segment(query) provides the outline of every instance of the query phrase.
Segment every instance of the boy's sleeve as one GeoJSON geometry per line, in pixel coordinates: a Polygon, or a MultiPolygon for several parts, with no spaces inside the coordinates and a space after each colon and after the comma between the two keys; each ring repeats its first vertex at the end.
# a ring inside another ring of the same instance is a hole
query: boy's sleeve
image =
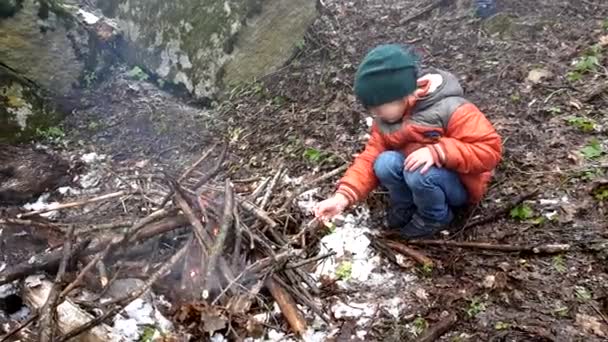
{"type": "Polygon", "coordinates": [[[371,136],[368,141],[363,152],[356,157],[353,163],[347,170],[345,174],[339,182],[337,192],[347,197],[351,205],[363,199],[379,184],[374,172],[374,163],[376,159],[382,152],[386,150],[384,139],[375,122],[371,130],[371,136]]]}
{"type": "Polygon", "coordinates": [[[440,138],[439,143],[436,145],[440,159],[444,167],[454,170],[460,173],[481,173],[493,170],[501,160],[502,148],[502,144],[501,139],[491,123],[479,109],[474,105],[469,103],[461,106],[454,112],[449,122],[445,137],[440,138]]]}

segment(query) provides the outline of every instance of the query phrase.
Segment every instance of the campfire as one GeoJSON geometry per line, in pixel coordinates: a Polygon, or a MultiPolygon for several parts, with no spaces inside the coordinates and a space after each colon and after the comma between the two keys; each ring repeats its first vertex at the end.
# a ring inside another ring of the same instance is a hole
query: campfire
{"type": "Polygon", "coordinates": [[[217,331],[236,339],[264,330],[250,316],[265,309],[264,296],[275,301],[293,333],[300,336],[306,333],[307,323],[298,305],[307,308],[327,322],[331,319],[315,299],[321,293],[318,285],[305,268],[331,255],[315,255],[314,243],[310,243],[317,221],[296,226],[286,218],[292,201],[308,187],[342,172],[342,167],[308,183],[285,198],[274,194],[283,173],[279,172],[248,193],[237,191],[246,181],[217,180],[227,150],[211,161],[212,147],[177,178],[164,174],[155,174],[150,178],[164,191],[155,208],[143,203],[154,192],[138,187],[130,187],[125,180],[115,192],[19,214],[16,218],[7,219],[2,223],[16,227],[27,226],[59,232],[50,247],[22,259],[19,263],[8,266],[0,274],[0,285],[17,284],[23,288],[23,299],[32,310],[28,320],[15,326],[1,341],[6,341],[15,336],[22,338],[38,334],[40,341],[66,341],[77,336],[88,341],[108,341],[118,339],[107,324],[127,306],[148,293],[152,287],[171,304],[171,311],[164,313],[182,326],[190,336],[210,336],[217,331]],[[83,230],[75,223],[63,224],[46,220],[40,216],[50,212],[73,210],[89,205],[119,199],[126,199],[150,210],[148,215],[139,219],[119,233],[105,231],[111,224],[100,224],[83,230]],[[139,285],[110,298],[105,293],[126,273],[141,279],[139,285]],[[156,249],[151,253],[146,241],[156,241],[156,249]],[[214,166],[203,171],[203,164],[214,166]]]}

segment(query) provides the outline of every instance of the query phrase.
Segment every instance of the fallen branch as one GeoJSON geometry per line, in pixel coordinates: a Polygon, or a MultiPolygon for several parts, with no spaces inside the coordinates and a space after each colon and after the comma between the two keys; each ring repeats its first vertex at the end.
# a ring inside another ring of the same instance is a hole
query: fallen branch
{"type": "Polygon", "coordinates": [[[217,162],[213,168],[200,179],[197,181],[193,187],[196,193],[197,192],[199,188],[213,178],[219,172],[221,165],[224,161],[228,150],[227,146],[225,146],[222,151],[219,157],[217,162]]]}
{"type": "Polygon", "coordinates": [[[223,252],[225,242],[228,235],[228,232],[233,225],[234,218],[233,214],[234,210],[234,195],[232,187],[229,180],[226,180],[225,185],[225,192],[224,209],[221,226],[218,235],[216,236],[215,243],[209,252],[209,260],[207,264],[203,264],[203,269],[206,268],[206,273],[205,271],[202,285],[203,293],[209,294],[208,284],[211,278],[212,278],[215,271],[218,260],[223,252]]]}
{"type": "Polygon", "coordinates": [[[278,210],[277,212],[281,212],[285,210],[291,204],[293,200],[316,184],[331,178],[341,173],[347,169],[348,165],[343,165],[319,177],[312,180],[301,186],[297,188],[278,210]]]}
{"type": "Polygon", "coordinates": [[[416,342],[431,342],[435,341],[448,331],[457,323],[458,319],[456,315],[451,312],[448,316],[443,319],[438,323],[427,330],[416,342]]]}
{"type": "Polygon", "coordinates": [[[553,254],[566,252],[572,247],[568,244],[552,244],[530,245],[495,244],[486,242],[464,242],[445,240],[412,240],[407,242],[412,245],[427,246],[440,246],[453,247],[477,249],[489,250],[507,252],[518,252],[522,253],[524,252],[538,254],[553,254]]]}
{"type": "MultiPolygon", "coordinates": [[[[24,278],[36,272],[42,271],[55,272],[59,265],[63,255],[63,248],[59,248],[49,252],[36,254],[28,260],[5,269],[0,276],[0,285],[6,284],[18,279],[24,278]]],[[[87,239],[79,242],[74,246],[74,254],[84,250],[89,244],[91,240],[87,239]]]]}
{"type": "Polygon", "coordinates": [[[306,259],[296,263],[290,263],[286,265],[286,269],[290,269],[302,267],[302,266],[322,260],[332,256],[336,254],[336,253],[337,252],[333,251],[332,252],[325,254],[316,256],[312,258],[306,259]]]}
{"type": "Polygon", "coordinates": [[[262,210],[265,210],[266,206],[268,203],[276,186],[277,185],[281,175],[283,174],[283,167],[280,167],[270,183],[262,200],[259,206],[262,210]]]}
{"type": "Polygon", "coordinates": [[[267,288],[278,305],[283,315],[290,326],[293,332],[300,336],[301,336],[306,332],[307,328],[306,321],[298,309],[295,302],[289,293],[274,280],[275,276],[268,278],[265,283],[267,288]]]}
{"type": "Polygon", "coordinates": [[[434,267],[434,262],[430,258],[423,253],[419,251],[413,249],[401,243],[394,241],[384,241],[387,246],[403,255],[410,257],[420,264],[425,267],[434,267]]]}
{"type": "Polygon", "coordinates": [[[203,155],[188,168],[183,173],[178,179],[178,183],[182,181],[188,177],[193,170],[197,167],[214,151],[217,146],[217,143],[213,145],[213,146],[203,153],[203,155]]]}
{"type": "Polygon", "coordinates": [[[9,339],[24,329],[36,320],[39,316],[37,312],[35,313],[34,313],[28,317],[28,319],[10,331],[4,336],[0,340],[0,342],[4,342],[9,341],[9,339]]]}
{"type": "Polygon", "coordinates": [[[42,308],[40,310],[40,324],[42,328],[40,334],[40,342],[49,342],[53,341],[55,329],[54,325],[55,309],[60,299],[60,294],[59,290],[62,285],[63,280],[69,259],[72,255],[72,243],[74,236],[75,227],[73,224],[70,228],[62,249],[62,257],[57,274],[46,301],[42,308]]]}
{"type": "Polygon", "coordinates": [[[66,203],[51,207],[39,210],[29,212],[18,215],[18,218],[23,218],[59,210],[83,206],[87,204],[103,201],[110,199],[127,195],[132,194],[134,192],[124,191],[116,192],[100,196],[84,200],[66,203]]]}
{"type": "Polygon", "coordinates": [[[268,213],[264,211],[247,200],[237,196],[237,200],[240,206],[247,211],[254,215],[259,219],[270,226],[270,228],[274,228],[278,226],[278,223],[271,218],[268,213]]]}

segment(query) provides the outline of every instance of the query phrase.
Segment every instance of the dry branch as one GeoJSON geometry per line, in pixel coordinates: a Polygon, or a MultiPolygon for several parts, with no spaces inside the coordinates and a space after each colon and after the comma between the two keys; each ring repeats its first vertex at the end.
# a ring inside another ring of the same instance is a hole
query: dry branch
{"type": "Polygon", "coordinates": [[[295,302],[289,293],[273,279],[275,277],[270,277],[266,280],[265,285],[278,305],[283,315],[293,331],[300,336],[304,334],[307,328],[306,321],[298,309],[295,302]]]}
{"type": "Polygon", "coordinates": [[[67,236],[62,249],[62,257],[54,283],[52,286],[47,299],[40,311],[40,324],[42,328],[40,334],[40,342],[49,342],[53,341],[54,334],[55,330],[54,323],[55,309],[60,299],[60,295],[59,290],[62,285],[65,272],[66,271],[68,262],[72,254],[72,243],[74,236],[75,225],[72,225],[67,236]]]}
{"type": "Polygon", "coordinates": [[[78,207],[88,204],[102,201],[131,194],[134,192],[126,191],[119,191],[112,193],[95,197],[89,199],[78,201],[61,204],[56,206],[43,209],[20,214],[19,217],[23,218],[59,210],[78,207]]]}
{"type": "Polygon", "coordinates": [[[203,265],[204,269],[206,266],[206,272],[203,273],[204,275],[202,287],[204,292],[202,293],[208,293],[208,285],[211,278],[212,278],[216,268],[217,263],[223,252],[226,239],[228,235],[228,232],[232,226],[234,219],[233,214],[234,210],[234,195],[232,187],[229,180],[226,180],[225,187],[225,194],[224,209],[221,227],[215,241],[215,243],[209,252],[209,263],[203,265]]]}
{"type": "Polygon", "coordinates": [[[213,146],[203,153],[203,155],[185,171],[183,173],[178,179],[178,182],[180,182],[188,177],[193,170],[197,167],[214,151],[218,144],[214,144],[213,146]]]}
{"type": "Polygon", "coordinates": [[[431,342],[435,341],[441,337],[441,336],[447,332],[457,323],[458,319],[456,315],[451,312],[448,316],[443,319],[438,323],[427,330],[416,342],[431,342]]]}
{"type": "Polygon", "coordinates": [[[283,174],[283,167],[280,167],[270,183],[264,196],[259,206],[264,211],[276,186],[277,185],[281,175],[283,174]]]}
{"type": "Polygon", "coordinates": [[[423,253],[419,251],[413,249],[401,243],[394,241],[385,241],[386,245],[390,248],[398,252],[403,255],[410,257],[423,266],[430,267],[434,267],[434,262],[427,256],[423,253]]]}
{"type": "Polygon", "coordinates": [[[485,242],[464,242],[444,240],[413,240],[407,242],[410,244],[424,246],[424,245],[453,247],[477,249],[489,250],[507,252],[524,252],[538,254],[551,254],[562,253],[568,251],[572,247],[568,244],[551,244],[529,245],[496,244],[485,242]]]}
{"type": "Polygon", "coordinates": [[[278,210],[278,212],[284,211],[292,202],[295,199],[301,194],[308,190],[313,186],[321,182],[331,178],[339,174],[347,169],[348,165],[343,165],[319,177],[312,180],[301,186],[297,188],[278,210]]]}

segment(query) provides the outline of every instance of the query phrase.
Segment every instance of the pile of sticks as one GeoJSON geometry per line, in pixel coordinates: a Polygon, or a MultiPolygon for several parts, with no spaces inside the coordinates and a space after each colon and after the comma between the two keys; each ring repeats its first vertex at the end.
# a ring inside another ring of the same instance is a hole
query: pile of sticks
{"type": "MultiPolygon", "coordinates": [[[[314,222],[290,234],[281,221],[294,198],[311,186],[344,171],[342,167],[307,183],[284,198],[284,202],[273,210],[267,210],[283,171],[278,172],[248,194],[236,193],[234,184],[244,181],[216,180],[226,156],[226,148],[205,172],[199,172],[214,150],[215,145],[177,178],[167,176],[159,177],[169,189],[158,208],[119,233],[95,229],[82,229],[75,224],[70,224],[63,245],[31,256],[20,263],[8,267],[0,274],[0,286],[41,273],[54,274],[54,282],[45,282],[39,287],[37,299],[26,300],[35,310],[27,320],[0,339],[5,342],[25,328],[36,323],[41,341],[66,341],[76,336],[86,336],[87,340],[100,341],[108,338],[107,322],[133,300],[141,296],[154,286],[162,288],[163,282],[168,287],[179,284],[171,300],[180,306],[196,303],[223,313],[223,317],[243,316],[255,307],[262,293],[268,293],[276,302],[293,333],[300,335],[307,330],[306,320],[297,303],[307,308],[329,323],[329,317],[313,299],[321,293],[316,283],[303,268],[331,255],[310,257],[304,247],[306,232],[314,227],[314,222]],[[120,297],[102,303],[98,301],[118,275],[118,266],[134,260],[147,260],[143,272],[148,276],[142,286],[120,297]],[[82,287],[95,291],[98,300],[85,302],[76,300],[73,295],[82,287]],[[150,261],[151,253],[143,247],[146,242],[154,239],[163,241],[154,261],[150,261]],[[65,322],[61,309],[79,312],[77,322],[65,322]],[[92,307],[98,314],[94,316],[90,314],[92,307]]],[[[60,205],[51,210],[73,209],[83,205],[128,195],[133,190],[120,190],[102,196],[60,205]]],[[[27,213],[3,222],[15,224],[31,222],[25,217],[34,218],[48,210],[27,213]]]]}

